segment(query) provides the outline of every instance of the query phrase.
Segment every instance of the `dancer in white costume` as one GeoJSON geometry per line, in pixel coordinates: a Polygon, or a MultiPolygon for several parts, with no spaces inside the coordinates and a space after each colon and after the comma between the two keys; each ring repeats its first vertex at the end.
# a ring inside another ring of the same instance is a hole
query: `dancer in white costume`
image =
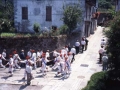
{"type": "Polygon", "coordinates": [[[3,61],[2,56],[0,53],[0,67],[5,68],[5,67],[2,63],[2,59],[3,61]]]}
{"type": "Polygon", "coordinates": [[[43,52],[42,57],[40,60],[42,62],[42,66],[41,69],[43,77],[45,74],[46,76],[46,71],[48,71],[48,68],[46,66],[47,61],[46,63],[47,59],[46,61],[46,54],[44,53],[43,52]]]}
{"type": "Polygon", "coordinates": [[[18,64],[21,59],[20,58],[18,54],[14,54],[13,58],[14,62],[14,69],[19,68],[17,69],[21,69],[21,68],[18,64]]]}
{"type": "MultiPolygon", "coordinates": [[[[29,64],[29,61],[32,65],[33,64],[35,63],[31,60],[30,59],[29,55],[28,57],[27,55],[26,60],[22,61],[19,62],[24,63],[25,63],[26,68],[29,64]]],[[[25,79],[27,74],[26,71],[26,70],[25,68],[24,75],[23,79],[25,79]]]]}
{"type": "Polygon", "coordinates": [[[8,72],[12,74],[10,75],[13,75],[13,65],[14,59],[13,61],[12,55],[9,55],[9,59],[10,57],[9,62],[4,66],[9,65],[9,69],[8,72]]]}
{"type": "Polygon", "coordinates": [[[34,69],[38,68],[37,67],[36,64],[37,56],[34,49],[33,51],[32,49],[32,55],[31,59],[34,63],[34,69]]]}

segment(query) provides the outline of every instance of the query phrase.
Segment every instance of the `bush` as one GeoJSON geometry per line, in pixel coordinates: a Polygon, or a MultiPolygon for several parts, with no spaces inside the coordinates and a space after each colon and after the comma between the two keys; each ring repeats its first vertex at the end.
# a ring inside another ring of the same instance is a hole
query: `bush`
{"type": "Polygon", "coordinates": [[[1,37],[13,37],[17,34],[14,33],[1,33],[1,37]]]}
{"type": "Polygon", "coordinates": [[[85,88],[81,89],[84,90],[105,90],[106,89],[106,85],[105,84],[107,83],[105,83],[108,78],[108,74],[105,72],[100,72],[93,74],[90,79],[90,80],[85,88]]]}
{"type": "Polygon", "coordinates": [[[41,32],[40,31],[40,25],[37,23],[35,23],[33,27],[34,31],[37,33],[41,32]]]}
{"type": "Polygon", "coordinates": [[[60,34],[67,34],[68,28],[68,26],[67,25],[63,25],[58,29],[60,30],[60,34]]]}

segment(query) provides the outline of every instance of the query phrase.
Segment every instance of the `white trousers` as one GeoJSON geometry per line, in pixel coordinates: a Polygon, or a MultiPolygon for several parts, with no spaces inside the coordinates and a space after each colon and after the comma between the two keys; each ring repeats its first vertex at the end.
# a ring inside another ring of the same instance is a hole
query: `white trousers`
{"type": "Polygon", "coordinates": [[[13,74],[13,65],[11,66],[10,64],[9,66],[9,73],[10,71],[12,75],[13,74]]]}
{"type": "Polygon", "coordinates": [[[0,60],[0,65],[3,69],[4,68],[6,67],[2,64],[2,60],[0,60]]]}
{"type": "Polygon", "coordinates": [[[14,62],[14,66],[18,68],[22,68],[18,65],[18,60],[15,60],[14,62]]]}
{"type": "Polygon", "coordinates": [[[58,62],[55,62],[54,66],[51,68],[54,69],[58,68],[58,62]]]}
{"type": "Polygon", "coordinates": [[[46,69],[46,64],[42,63],[42,65],[41,70],[43,74],[45,73],[46,69]]]}

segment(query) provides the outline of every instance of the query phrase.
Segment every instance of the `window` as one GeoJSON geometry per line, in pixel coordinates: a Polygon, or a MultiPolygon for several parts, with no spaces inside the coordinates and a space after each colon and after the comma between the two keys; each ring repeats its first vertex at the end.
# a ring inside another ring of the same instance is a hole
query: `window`
{"type": "Polygon", "coordinates": [[[28,7],[22,7],[22,18],[23,20],[27,20],[28,18],[28,7]]]}
{"type": "Polygon", "coordinates": [[[46,6],[46,21],[52,21],[52,7],[50,6],[46,6]]]}

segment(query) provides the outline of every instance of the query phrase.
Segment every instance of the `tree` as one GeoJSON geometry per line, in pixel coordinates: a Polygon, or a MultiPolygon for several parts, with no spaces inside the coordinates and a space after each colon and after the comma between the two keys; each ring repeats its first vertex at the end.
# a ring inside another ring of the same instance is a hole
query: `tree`
{"type": "Polygon", "coordinates": [[[14,24],[13,22],[14,16],[13,3],[12,1],[14,0],[0,0],[0,33],[3,32],[9,32],[13,31],[11,32],[15,31],[14,26],[13,28],[14,24]]]}
{"type": "Polygon", "coordinates": [[[113,75],[117,80],[118,76],[120,79],[120,15],[119,17],[120,13],[119,11],[119,14],[113,19],[111,23],[111,27],[109,31],[106,32],[106,35],[108,39],[108,44],[107,51],[109,54],[109,69],[114,71],[114,75],[113,75]]]}
{"type": "Polygon", "coordinates": [[[68,28],[69,32],[68,30],[69,34],[73,31],[71,30],[74,30],[75,29],[77,25],[81,20],[81,10],[78,4],[73,4],[75,5],[70,5],[62,8],[64,9],[63,16],[63,20],[64,24],[68,26],[69,30],[68,28]]]}
{"type": "Polygon", "coordinates": [[[111,0],[99,0],[98,7],[101,9],[111,9],[112,8],[112,4],[111,0]]]}

